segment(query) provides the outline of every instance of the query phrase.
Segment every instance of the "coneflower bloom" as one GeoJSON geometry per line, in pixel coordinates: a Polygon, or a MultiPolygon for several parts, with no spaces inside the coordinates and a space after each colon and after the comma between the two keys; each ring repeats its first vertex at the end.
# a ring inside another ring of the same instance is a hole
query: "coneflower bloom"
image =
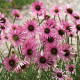
{"type": "Polygon", "coordinates": [[[70,24],[68,20],[65,22],[65,20],[62,20],[63,28],[64,28],[66,32],[70,32],[72,27],[74,26],[70,24]]]}
{"type": "Polygon", "coordinates": [[[24,57],[29,60],[29,61],[35,57],[37,53],[37,49],[38,45],[36,38],[35,40],[34,37],[28,39],[24,42],[26,43],[23,43],[22,48],[22,54],[26,56],[24,57]]]}
{"type": "Polygon", "coordinates": [[[0,13],[0,28],[3,32],[7,31],[8,28],[9,30],[9,25],[10,25],[9,21],[5,16],[5,15],[0,13]]]}
{"type": "Polygon", "coordinates": [[[68,36],[72,38],[75,36],[76,32],[77,31],[71,31],[67,33],[68,36]]]}
{"type": "Polygon", "coordinates": [[[22,43],[23,42],[24,42],[26,36],[24,32],[21,30],[23,29],[19,30],[12,30],[11,29],[9,38],[13,45],[16,47],[20,46],[22,43]]]}
{"type": "Polygon", "coordinates": [[[4,64],[4,68],[6,68],[6,70],[10,71],[15,68],[17,62],[18,63],[20,61],[19,57],[18,57],[14,54],[13,54],[9,57],[11,58],[5,57],[3,61],[4,61],[3,64],[4,64]]]}
{"type": "Polygon", "coordinates": [[[51,9],[51,13],[56,16],[57,14],[58,16],[61,12],[61,8],[57,5],[56,5],[51,9]]]}
{"type": "Polygon", "coordinates": [[[63,25],[59,26],[57,26],[56,29],[56,34],[58,38],[59,39],[63,39],[65,34],[65,28],[64,30],[63,25]]]}
{"type": "Polygon", "coordinates": [[[60,44],[54,43],[50,45],[48,45],[46,46],[46,50],[49,56],[53,57],[53,59],[59,59],[57,58],[59,54],[60,57],[61,55],[60,54],[61,48],[60,47],[62,46],[58,45],[60,44]]]}
{"type": "Polygon", "coordinates": [[[47,20],[50,18],[50,14],[49,16],[46,12],[46,9],[44,12],[44,19],[47,20]]]}
{"type": "Polygon", "coordinates": [[[80,20],[80,15],[76,13],[73,13],[72,16],[76,22],[77,21],[80,20]]]}
{"type": "Polygon", "coordinates": [[[54,43],[59,42],[59,41],[56,35],[55,36],[49,37],[48,38],[48,39],[42,36],[40,36],[40,40],[42,44],[48,45],[52,45],[54,43]]]}
{"type": "Polygon", "coordinates": [[[36,3],[33,3],[31,8],[32,12],[36,14],[37,15],[42,15],[43,14],[45,10],[44,5],[42,2],[38,1],[34,2],[36,3]]]}
{"type": "Polygon", "coordinates": [[[80,31],[80,21],[76,21],[75,23],[74,21],[75,26],[74,29],[73,27],[74,31],[77,31],[75,32],[80,31]]]}
{"type": "Polygon", "coordinates": [[[18,63],[14,70],[14,72],[18,73],[22,71],[23,71],[30,66],[30,63],[26,61],[22,61],[18,63]]]}
{"type": "Polygon", "coordinates": [[[16,24],[12,24],[14,25],[11,25],[11,29],[16,30],[17,29],[17,25],[16,24]]]}
{"type": "Polygon", "coordinates": [[[70,15],[72,15],[73,14],[73,10],[71,6],[67,5],[65,7],[65,12],[70,15]]]}
{"type": "Polygon", "coordinates": [[[37,28],[37,22],[34,20],[27,20],[27,22],[25,22],[24,26],[26,33],[27,31],[27,36],[34,36],[36,34],[38,26],[37,28]]]}
{"type": "Polygon", "coordinates": [[[47,19],[45,25],[48,24],[46,25],[53,26],[52,28],[56,28],[57,25],[57,21],[52,18],[53,19],[47,19]]]}
{"type": "Polygon", "coordinates": [[[75,65],[71,64],[69,65],[67,65],[66,70],[70,73],[74,73],[75,71],[75,65]]]}
{"type": "Polygon", "coordinates": [[[55,31],[51,28],[54,26],[45,25],[43,25],[39,28],[40,32],[39,30],[40,35],[48,39],[50,37],[54,36],[55,35],[55,31]]]}
{"type": "Polygon", "coordinates": [[[54,71],[53,75],[54,77],[52,78],[56,78],[55,77],[59,80],[65,80],[66,75],[63,74],[65,73],[61,70],[57,69],[55,70],[54,71]]]}
{"type": "Polygon", "coordinates": [[[22,16],[20,12],[18,11],[20,10],[15,10],[17,9],[13,10],[13,17],[14,15],[16,19],[22,19],[22,16]]]}
{"type": "Polygon", "coordinates": [[[62,53],[62,59],[65,61],[69,60],[69,61],[74,58],[71,58],[75,55],[73,47],[68,44],[64,44],[66,43],[62,44],[62,50],[61,55],[62,53]]]}
{"type": "Polygon", "coordinates": [[[48,58],[50,57],[46,54],[47,53],[42,54],[39,53],[37,56],[36,61],[35,59],[35,63],[38,63],[37,69],[38,67],[40,71],[43,67],[45,69],[43,70],[48,70],[48,67],[49,69],[52,63],[52,60],[48,58]]]}
{"type": "Polygon", "coordinates": [[[5,34],[1,34],[2,40],[2,42],[9,41],[9,34],[7,33],[3,33],[5,34]]]}
{"type": "Polygon", "coordinates": [[[9,22],[7,18],[6,18],[4,14],[1,14],[1,11],[0,14],[0,25],[7,26],[8,27],[9,26],[9,22]]]}

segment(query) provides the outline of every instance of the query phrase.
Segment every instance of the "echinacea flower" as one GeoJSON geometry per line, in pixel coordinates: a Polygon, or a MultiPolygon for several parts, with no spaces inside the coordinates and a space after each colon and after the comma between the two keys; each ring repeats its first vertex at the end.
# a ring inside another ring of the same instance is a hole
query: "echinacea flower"
{"type": "Polygon", "coordinates": [[[61,8],[57,5],[56,5],[51,9],[51,13],[56,16],[57,14],[58,16],[61,12],[61,8]]]}
{"type": "Polygon", "coordinates": [[[5,16],[5,15],[0,13],[0,28],[2,31],[6,31],[9,27],[10,24],[9,21],[5,16]]]}
{"type": "Polygon", "coordinates": [[[64,72],[61,70],[58,69],[54,70],[53,76],[55,76],[52,78],[56,78],[55,77],[59,80],[64,80],[66,76],[65,74],[64,76],[64,72]]]}
{"type": "Polygon", "coordinates": [[[75,21],[80,20],[80,15],[75,12],[75,13],[72,14],[72,18],[73,17],[75,21]]]}
{"type": "Polygon", "coordinates": [[[15,10],[17,9],[13,10],[13,17],[14,15],[16,19],[22,19],[22,16],[20,12],[18,11],[20,10],[15,10]]]}
{"type": "Polygon", "coordinates": [[[40,32],[39,30],[40,35],[48,39],[50,37],[54,36],[55,34],[54,30],[51,28],[54,26],[50,26],[46,24],[47,25],[43,25],[39,28],[40,32]]]}
{"type": "Polygon", "coordinates": [[[48,39],[42,36],[40,36],[40,40],[42,44],[48,45],[52,45],[54,43],[60,42],[59,41],[56,35],[55,35],[51,37],[48,37],[48,39]]]}
{"type": "Polygon", "coordinates": [[[38,44],[36,40],[36,38],[35,40],[33,36],[32,38],[26,39],[22,46],[22,54],[25,55],[26,59],[30,60],[29,61],[35,57],[37,53],[37,50],[38,44]]]}
{"type": "Polygon", "coordinates": [[[9,23],[9,22],[7,18],[6,18],[4,14],[1,14],[1,11],[0,14],[0,24],[4,24],[6,27],[9,23]]]}
{"type": "Polygon", "coordinates": [[[22,43],[23,42],[24,42],[26,36],[22,29],[18,30],[11,30],[10,33],[9,38],[13,45],[16,47],[20,46],[22,43]]]}
{"type": "Polygon", "coordinates": [[[6,67],[6,70],[10,71],[15,68],[17,62],[18,63],[20,61],[19,57],[18,57],[14,54],[12,54],[9,58],[7,57],[4,58],[4,63],[3,61],[4,67],[5,69],[6,67]]]}
{"type": "Polygon", "coordinates": [[[23,71],[30,66],[30,63],[26,61],[22,61],[18,63],[14,70],[14,72],[18,73],[22,71],[23,71]]]}
{"type": "Polygon", "coordinates": [[[64,30],[63,25],[59,25],[61,26],[56,26],[56,34],[58,38],[59,40],[60,38],[60,40],[64,38],[65,32],[65,28],[64,30]]]}
{"type": "Polygon", "coordinates": [[[15,24],[11,25],[11,29],[16,30],[17,26],[18,25],[15,24]]]}
{"type": "Polygon", "coordinates": [[[68,44],[64,43],[63,45],[62,43],[62,50],[61,55],[62,53],[62,59],[65,61],[69,60],[69,61],[74,58],[71,58],[75,55],[73,47],[68,44]]]}
{"type": "Polygon", "coordinates": [[[7,33],[3,33],[5,34],[1,34],[2,38],[2,42],[10,41],[9,40],[9,34],[7,33]]]}
{"type": "Polygon", "coordinates": [[[36,14],[37,15],[42,15],[43,14],[45,10],[44,5],[42,2],[38,1],[34,2],[36,3],[33,3],[31,8],[32,12],[36,14]]]}
{"type": "Polygon", "coordinates": [[[50,18],[50,14],[49,16],[46,12],[46,9],[44,12],[44,19],[47,20],[50,18]]]}
{"type": "Polygon", "coordinates": [[[46,47],[46,51],[48,54],[50,56],[54,59],[59,59],[57,58],[59,54],[60,57],[60,54],[61,48],[60,47],[62,46],[58,45],[60,44],[54,43],[50,45],[47,45],[46,47]]]}
{"type": "Polygon", "coordinates": [[[73,10],[71,6],[67,5],[65,7],[65,12],[70,15],[72,15],[73,14],[73,10]]]}
{"type": "Polygon", "coordinates": [[[80,32],[80,21],[74,21],[75,27],[73,27],[74,31],[79,32],[80,32]]]}
{"type": "Polygon", "coordinates": [[[66,70],[70,73],[74,73],[75,71],[75,65],[71,64],[69,65],[67,65],[66,70]]]}
{"type": "Polygon", "coordinates": [[[46,25],[53,26],[52,28],[56,28],[57,24],[57,21],[52,18],[51,19],[47,19],[45,25],[48,24],[46,25]]]}
{"type": "Polygon", "coordinates": [[[28,36],[34,36],[36,34],[38,26],[37,28],[37,22],[34,20],[27,20],[27,23],[26,21],[24,25],[25,31],[26,31],[28,36]]]}
{"type": "Polygon", "coordinates": [[[37,69],[38,67],[40,71],[43,67],[45,69],[43,70],[48,70],[48,67],[49,69],[52,63],[52,60],[48,58],[50,57],[46,54],[47,53],[42,54],[39,53],[37,56],[36,61],[35,59],[35,63],[38,63],[37,69]]]}

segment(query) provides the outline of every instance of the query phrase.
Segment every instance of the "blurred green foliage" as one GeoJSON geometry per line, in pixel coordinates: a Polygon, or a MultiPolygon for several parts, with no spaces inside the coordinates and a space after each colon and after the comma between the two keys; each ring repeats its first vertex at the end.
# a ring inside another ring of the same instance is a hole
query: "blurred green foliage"
{"type": "Polygon", "coordinates": [[[14,0],[11,2],[10,2],[7,0],[0,0],[0,12],[4,13],[7,17],[8,16],[10,11],[10,8],[16,9],[14,8],[19,9],[23,8],[22,7],[22,6],[30,4],[33,2],[35,2],[35,0],[14,0]]]}

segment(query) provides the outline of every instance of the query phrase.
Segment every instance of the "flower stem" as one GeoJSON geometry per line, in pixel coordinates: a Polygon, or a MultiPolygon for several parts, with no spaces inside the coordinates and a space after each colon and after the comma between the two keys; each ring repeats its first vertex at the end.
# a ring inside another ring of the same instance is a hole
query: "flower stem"
{"type": "Polygon", "coordinates": [[[59,21],[61,22],[60,16],[58,14],[59,21]]]}
{"type": "Polygon", "coordinates": [[[67,15],[66,13],[65,20],[66,22],[67,19],[67,15]]]}
{"type": "Polygon", "coordinates": [[[72,36],[71,39],[71,46],[73,44],[72,41],[72,36]]]}
{"type": "Polygon", "coordinates": [[[79,59],[79,39],[78,30],[77,32],[77,47],[78,57],[79,59]]]}

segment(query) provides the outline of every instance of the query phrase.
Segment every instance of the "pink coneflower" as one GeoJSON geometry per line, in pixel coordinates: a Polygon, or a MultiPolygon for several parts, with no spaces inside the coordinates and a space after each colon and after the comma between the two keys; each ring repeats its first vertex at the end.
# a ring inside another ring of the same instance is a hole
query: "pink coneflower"
{"type": "Polygon", "coordinates": [[[49,58],[49,57],[46,53],[42,54],[39,53],[37,56],[36,61],[35,59],[35,63],[38,63],[38,66],[36,66],[40,69],[39,70],[43,68],[45,69],[43,70],[46,70],[51,67],[49,66],[52,64],[52,60],[50,59],[49,58]]]}
{"type": "Polygon", "coordinates": [[[56,43],[52,43],[54,44],[48,45],[46,46],[46,50],[49,56],[53,57],[53,59],[57,59],[57,55],[61,56],[60,55],[61,47],[60,49],[61,46],[56,43]]]}
{"type": "Polygon", "coordinates": [[[18,11],[20,10],[15,10],[17,9],[13,10],[13,17],[14,15],[16,19],[22,19],[22,16],[20,12],[18,11]]]}
{"type": "Polygon", "coordinates": [[[66,69],[66,71],[67,69],[69,73],[74,73],[75,71],[75,66],[72,64],[71,64],[67,66],[66,69]]]}
{"type": "Polygon", "coordinates": [[[80,31],[80,21],[76,21],[75,23],[74,21],[75,26],[74,29],[73,27],[74,31],[77,31],[75,32],[80,31]]]}
{"type": "Polygon", "coordinates": [[[4,63],[3,61],[4,67],[5,68],[9,71],[11,71],[14,67],[15,69],[16,63],[20,61],[19,57],[18,57],[14,54],[12,54],[9,59],[8,57],[4,58],[4,63]]]}
{"type": "Polygon", "coordinates": [[[50,14],[49,16],[46,12],[46,9],[44,12],[44,19],[47,20],[50,18],[50,14]]]}
{"type": "Polygon", "coordinates": [[[56,5],[51,9],[51,13],[56,16],[57,14],[58,16],[61,12],[61,8],[57,5],[56,5]]]}
{"type": "Polygon", "coordinates": [[[36,3],[33,3],[31,8],[32,12],[36,14],[37,15],[42,15],[43,14],[45,10],[44,5],[42,2],[38,1],[34,2],[36,3]]]}
{"type": "Polygon", "coordinates": [[[21,30],[23,29],[19,30],[11,30],[10,33],[9,38],[13,45],[16,47],[20,46],[23,41],[25,40],[25,36],[26,36],[24,32],[21,30]]]}
{"type": "Polygon", "coordinates": [[[64,28],[66,32],[70,32],[72,27],[74,26],[70,24],[68,20],[65,22],[65,20],[62,20],[63,28],[64,28]]]}
{"type": "Polygon", "coordinates": [[[1,34],[2,40],[2,42],[9,41],[9,34],[7,33],[3,33],[5,34],[1,34]]]}
{"type": "Polygon", "coordinates": [[[72,38],[75,36],[76,31],[70,31],[70,33],[69,31],[67,35],[72,38]]]}
{"type": "Polygon", "coordinates": [[[35,40],[33,36],[30,40],[30,38],[25,41],[25,43],[23,43],[22,48],[22,54],[25,55],[26,59],[30,60],[29,61],[35,57],[37,53],[37,50],[38,44],[36,40],[36,38],[35,40]]]}
{"type": "Polygon", "coordinates": [[[54,77],[52,78],[56,78],[55,77],[59,80],[65,80],[66,75],[63,74],[65,73],[61,70],[56,69],[56,71],[55,69],[53,75],[54,77]]]}
{"type": "Polygon", "coordinates": [[[50,37],[54,36],[55,34],[54,30],[51,28],[54,26],[50,26],[46,24],[47,25],[43,25],[39,28],[40,30],[40,35],[48,39],[50,37]]]}
{"type": "Polygon", "coordinates": [[[37,24],[35,20],[26,20],[28,21],[24,24],[25,30],[26,31],[28,36],[32,36],[30,35],[34,36],[36,34],[38,26],[37,28],[37,24]]]}
{"type": "Polygon", "coordinates": [[[62,53],[62,58],[65,62],[66,61],[74,58],[71,57],[75,55],[75,53],[73,53],[73,50],[74,52],[73,47],[68,44],[64,44],[66,43],[62,44],[62,50],[61,55],[62,53]]]}
{"type": "Polygon", "coordinates": [[[72,10],[71,6],[67,5],[65,7],[65,12],[70,15],[74,14],[73,13],[73,8],[72,10]]]}
{"type": "Polygon", "coordinates": [[[50,26],[54,26],[51,28],[56,28],[57,24],[57,21],[52,18],[53,19],[50,19],[46,20],[46,23],[44,23],[50,26]]]}
{"type": "Polygon", "coordinates": [[[23,71],[30,66],[30,63],[26,61],[21,61],[21,63],[20,61],[16,67],[15,66],[14,72],[19,73],[19,72],[23,71]]]}
{"type": "Polygon", "coordinates": [[[48,38],[48,39],[42,36],[40,36],[40,39],[42,44],[51,45],[54,43],[59,42],[59,41],[56,35],[55,36],[49,37],[48,38]]]}
{"type": "Polygon", "coordinates": [[[64,30],[63,25],[59,25],[61,26],[56,26],[56,34],[58,38],[59,39],[63,39],[65,34],[65,28],[64,30]]]}
{"type": "Polygon", "coordinates": [[[73,17],[75,21],[80,20],[80,15],[76,13],[73,13],[72,16],[73,17]]]}
{"type": "Polygon", "coordinates": [[[7,27],[8,29],[10,24],[9,21],[5,16],[5,15],[0,13],[0,29],[4,31],[7,30],[7,27]]]}
{"type": "Polygon", "coordinates": [[[11,25],[11,29],[16,30],[17,29],[17,25],[16,24],[12,24],[14,25],[11,25]]]}
{"type": "Polygon", "coordinates": [[[8,21],[4,14],[1,14],[0,12],[0,24],[7,24],[9,23],[5,23],[8,21]]]}

